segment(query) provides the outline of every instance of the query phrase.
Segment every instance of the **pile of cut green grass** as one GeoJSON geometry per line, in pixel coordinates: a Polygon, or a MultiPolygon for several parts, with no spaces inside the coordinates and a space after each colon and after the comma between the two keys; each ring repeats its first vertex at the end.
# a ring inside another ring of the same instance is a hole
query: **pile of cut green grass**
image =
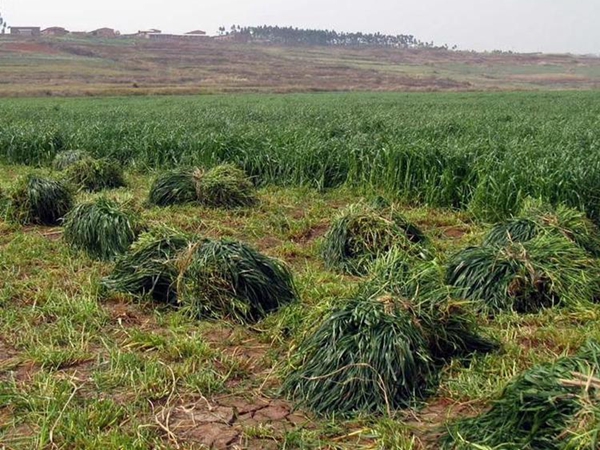
{"type": "Polygon", "coordinates": [[[463,419],[450,423],[447,434],[442,438],[441,447],[445,449],[459,450],[476,449],[596,450],[600,447],[600,345],[590,340],[577,355],[560,359],[554,363],[539,365],[518,376],[510,382],[489,410],[474,418],[463,419]]]}
{"type": "Polygon", "coordinates": [[[65,169],[65,178],[79,188],[86,191],[95,192],[107,189],[112,189],[122,187],[126,185],[122,167],[117,162],[107,159],[95,159],[88,157],[74,162],[65,169]]]}
{"type": "Polygon", "coordinates": [[[515,217],[497,224],[490,230],[484,240],[484,246],[505,246],[511,243],[524,243],[542,234],[552,234],[565,237],[594,256],[600,256],[600,229],[581,211],[561,205],[553,207],[536,200],[528,199],[519,213],[515,217]]]}
{"type": "Polygon", "coordinates": [[[449,290],[443,283],[442,268],[434,261],[425,262],[409,257],[396,249],[375,264],[373,279],[362,286],[357,294],[349,300],[341,301],[316,329],[302,342],[292,358],[292,368],[285,379],[283,388],[291,399],[319,414],[346,416],[381,413],[390,414],[395,410],[409,406],[435,391],[440,370],[454,358],[466,360],[476,353],[487,353],[498,349],[498,344],[481,334],[475,318],[463,304],[452,299],[449,290]]]}
{"type": "Polygon", "coordinates": [[[0,187],[0,217],[4,218],[6,214],[9,201],[8,195],[2,187],[0,187]]]}
{"type": "Polygon", "coordinates": [[[6,199],[8,216],[12,220],[20,224],[53,225],[59,225],[64,217],[71,209],[73,205],[73,195],[69,188],[63,182],[34,175],[28,175],[18,180],[6,199]]]}
{"type": "Polygon", "coordinates": [[[585,250],[565,237],[551,233],[543,233],[523,242],[511,242],[503,246],[495,245],[485,245],[467,248],[450,258],[447,269],[447,283],[456,288],[459,296],[478,302],[481,310],[493,313],[509,310],[526,313],[558,305],[588,304],[600,297],[600,267],[597,260],[589,255],[585,250]]]}
{"type": "Polygon", "coordinates": [[[78,205],[66,216],[64,238],[71,247],[83,251],[93,258],[104,260],[112,260],[126,252],[135,239],[139,230],[139,226],[135,217],[126,211],[118,204],[105,198],[100,199],[78,205]]]}
{"type": "Polygon", "coordinates": [[[436,368],[428,350],[427,340],[413,320],[413,316],[391,297],[383,295],[379,297],[360,294],[354,298],[340,302],[316,330],[300,346],[292,363],[294,367],[285,379],[283,388],[287,395],[299,405],[320,414],[348,417],[362,413],[369,414],[390,414],[395,410],[408,406],[421,399],[435,386],[437,377],[436,368]]]}
{"type": "Polygon", "coordinates": [[[401,215],[390,209],[377,209],[361,204],[356,204],[350,206],[334,219],[332,224],[324,239],[322,250],[322,255],[327,267],[346,273],[354,275],[364,275],[373,261],[393,249],[402,249],[408,254],[425,256],[425,252],[421,245],[425,240],[423,233],[414,225],[409,222],[401,215]]]}
{"type": "Polygon", "coordinates": [[[186,235],[170,230],[159,230],[143,235],[117,263],[111,275],[103,281],[103,285],[110,290],[142,296],[151,294],[155,300],[179,306],[190,316],[197,318],[226,319],[241,323],[253,323],[284,306],[297,300],[297,293],[292,274],[284,263],[262,254],[241,242],[225,240],[210,240],[186,235]]]}
{"type": "Polygon", "coordinates": [[[54,169],[61,171],[66,169],[72,165],[84,159],[87,159],[91,157],[88,152],[81,150],[67,150],[58,153],[55,157],[52,164],[54,169]]]}
{"type": "Polygon", "coordinates": [[[257,201],[254,186],[250,180],[243,171],[230,164],[223,164],[205,172],[200,172],[195,174],[197,181],[196,185],[198,200],[202,205],[215,208],[227,208],[246,207],[254,205],[257,201]]]}
{"type": "Polygon", "coordinates": [[[160,175],[156,178],[151,187],[148,200],[150,204],[163,207],[171,205],[197,202],[196,181],[194,175],[194,170],[186,169],[179,169],[173,171],[167,172],[160,175]]]}
{"type": "Polygon", "coordinates": [[[109,290],[128,293],[134,295],[142,296],[151,295],[155,301],[172,304],[177,304],[176,280],[178,275],[177,256],[190,245],[192,239],[188,236],[176,231],[165,229],[160,229],[142,234],[127,253],[118,260],[111,275],[103,280],[103,285],[109,290]]]}
{"type": "Polygon", "coordinates": [[[157,177],[150,189],[149,198],[149,203],[158,206],[192,203],[196,202],[201,205],[212,208],[229,208],[246,207],[254,205],[257,201],[255,189],[252,183],[243,171],[229,164],[225,164],[206,171],[198,169],[181,169],[168,172],[157,177]]]}
{"type": "Polygon", "coordinates": [[[225,240],[204,240],[193,245],[178,261],[180,272],[177,289],[180,302],[189,314],[196,317],[223,318],[243,323],[255,322],[285,305],[298,300],[292,274],[284,263],[264,255],[240,242],[225,240]]]}
{"type": "Polygon", "coordinates": [[[455,358],[467,358],[476,353],[486,353],[499,349],[498,343],[485,336],[481,331],[476,317],[472,312],[470,303],[455,298],[453,290],[445,282],[445,267],[436,259],[425,261],[408,257],[403,252],[395,250],[376,261],[372,268],[373,277],[370,282],[372,290],[385,291],[404,301],[416,318],[429,343],[430,352],[436,362],[443,363],[455,358]]]}

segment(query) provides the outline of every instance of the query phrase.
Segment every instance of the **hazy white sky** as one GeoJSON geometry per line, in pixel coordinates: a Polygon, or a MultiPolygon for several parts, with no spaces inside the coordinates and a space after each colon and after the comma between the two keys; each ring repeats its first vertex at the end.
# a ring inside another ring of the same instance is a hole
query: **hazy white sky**
{"type": "Polygon", "coordinates": [[[258,25],[262,24],[334,29],[341,31],[378,31],[391,34],[412,34],[424,41],[433,41],[437,44],[456,44],[462,49],[593,53],[600,54],[600,0],[345,0],[94,0],[0,0],[0,11],[11,25],[63,26],[72,30],[86,30],[107,26],[126,32],[133,32],[139,29],[156,28],[171,32],[183,32],[200,29],[214,34],[220,25],[258,25]]]}

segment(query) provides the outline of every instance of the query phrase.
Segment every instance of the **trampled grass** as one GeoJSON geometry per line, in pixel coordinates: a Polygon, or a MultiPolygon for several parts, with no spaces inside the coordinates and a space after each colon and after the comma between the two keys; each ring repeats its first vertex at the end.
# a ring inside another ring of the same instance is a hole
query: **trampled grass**
{"type": "MultiPolygon", "coordinates": [[[[62,227],[30,226],[0,220],[0,442],[11,449],[50,448],[197,448],[202,444],[225,447],[307,449],[435,449],[450,420],[484,414],[513,379],[534,367],[577,352],[588,339],[600,340],[600,305],[590,301],[567,301],[563,306],[526,314],[500,310],[492,317],[476,313],[478,304],[454,297],[449,286],[435,292],[428,287],[443,280],[447,259],[466,247],[481,244],[490,228],[477,219],[504,217],[529,196],[576,206],[593,206],[597,112],[596,93],[498,95],[374,95],[330,96],[240,97],[8,101],[1,104],[0,152],[4,161],[41,165],[40,176],[52,174],[49,167],[58,149],[79,148],[97,157],[111,157],[126,166],[128,187],[101,193],[77,192],[76,205],[106,197],[137,212],[147,230],[170,230],[213,240],[237,240],[288,265],[300,299],[249,325],[217,319],[196,319],[163,301],[174,274],[169,272],[160,292],[151,292],[163,271],[159,260],[168,253],[151,245],[136,248],[153,256],[147,267],[143,256],[130,261],[145,270],[134,275],[125,267],[126,289],[106,289],[105,281],[120,263],[96,260],[69,249],[62,238],[62,227]],[[464,330],[473,329],[468,345],[492,351],[444,361],[429,398],[411,408],[381,415],[317,417],[284,401],[280,384],[303,342],[365,282],[382,283],[396,296],[415,304],[457,333],[426,341],[436,360],[462,354],[464,330]],[[348,276],[326,268],[321,255],[324,236],[337,214],[356,202],[394,208],[426,235],[431,258],[414,264],[403,255],[375,263],[371,277],[348,276]],[[160,171],[177,167],[210,167],[229,161],[243,168],[256,184],[258,201],[250,208],[218,209],[187,203],[162,207],[147,205],[149,188],[160,171]],[[404,278],[402,264],[409,261],[404,278]]],[[[586,403],[582,410],[590,419],[573,421],[571,442],[588,443],[595,410],[586,403]]],[[[32,167],[4,164],[0,173],[0,190],[7,193],[32,167]]],[[[594,258],[581,243],[581,258],[594,258]]]]}

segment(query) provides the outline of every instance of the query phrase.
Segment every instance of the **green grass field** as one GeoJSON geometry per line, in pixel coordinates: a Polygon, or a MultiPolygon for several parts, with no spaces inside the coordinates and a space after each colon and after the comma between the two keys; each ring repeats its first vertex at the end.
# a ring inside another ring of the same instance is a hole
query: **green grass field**
{"type": "Polygon", "coordinates": [[[0,159],[13,164],[46,165],[61,149],[86,149],[95,155],[112,157],[135,170],[159,169],[195,165],[210,166],[223,162],[236,163],[261,184],[323,188],[346,185],[384,194],[409,203],[464,209],[485,220],[495,220],[516,211],[525,197],[530,196],[581,208],[594,218],[600,215],[597,186],[600,181],[600,158],[598,154],[599,94],[594,92],[576,93],[446,94],[335,94],[276,96],[227,96],[112,99],[24,100],[5,100],[0,106],[0,159]]]}
{"type": "MultiPolygon", "coordinates": [[[[98,157],[111,157],[125,166],[127,187],[99,193],[77,192],[76,202],[105,196],[123,203],[147,229],[164,226],[210,238],[234,238],[288,264],[295,278],[301,303],[284,308],[251,326],[228,321],[194,319],[175,308],[103,290],[99,281],[110,273],[114,263],[97,261],[65,245],[61,228],[16,224],[6,215],[0,223],[0,446],[11,449],[51,448],[72,449],[221,448],[350,449],[435,449],[450,420],[484,412],[512,378],[537,364],[575,353],[588,339],[600,340],[600,306],[590,302],[524,314],[502,312],[491,316],[476,314],[482,330],[501,344],[501,351],[476,356],[468,363],[453,361],[441,370],[438,388],[427,400],[389,415],[363,415],[352,419],[318,416],[295,408],[280,391],[282,380],[300,343],[341,300],[351,296],[366,277],[345,275],[327,269],[321,257],[322,242],[334,216],[348,205],[384,196],[431,240],[431,251],[442,264],[464,247],[479,244],[492,223],[516,213],[528,197],[584,210],[594,221],[600,219],[600,94],[596,92],[570,93],[436,94],[323,94],[316,95],[4,100],[0,103],[0,192],[10,192],[19,177],[32,172],[51,177],[62,176],[50,164],[60,150],[83,149],[98,157]],[[179,166],[211,167],[223,162],[234,163],[253,177],[258,189],[258,204],[229,211],[185,204],[161,209],[145,202],[155,174],[179,166]]],[[[513,447],[472,446],[486,450],[513,447]]]]}

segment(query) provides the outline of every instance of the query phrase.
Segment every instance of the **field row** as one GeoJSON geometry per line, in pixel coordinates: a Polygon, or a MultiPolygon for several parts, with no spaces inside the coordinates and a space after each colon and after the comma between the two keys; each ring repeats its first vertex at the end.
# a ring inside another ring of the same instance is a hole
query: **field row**
{"type": "Polygon", "coordinates": [[[600,180],[600,97],[596,92],[575,93],[449,94],[377,94],[210,97],[51,100],[47,99],[3,101],[0,107],[0,158],[8,163],[47,165],[61,149],[83,149],[99,157],[111,157],[136,170],[173,168],[177,166],[212,166],[225,162],[236,164],[252,176],[257,184],[325,188],[347,185],[372,193],[377,192],[406,203],[466,209],[482,220],[494,221],[517,211],[528,196],[583,209],[594,219],[600,218],[600,196],[596,193],[600,180]]]}

